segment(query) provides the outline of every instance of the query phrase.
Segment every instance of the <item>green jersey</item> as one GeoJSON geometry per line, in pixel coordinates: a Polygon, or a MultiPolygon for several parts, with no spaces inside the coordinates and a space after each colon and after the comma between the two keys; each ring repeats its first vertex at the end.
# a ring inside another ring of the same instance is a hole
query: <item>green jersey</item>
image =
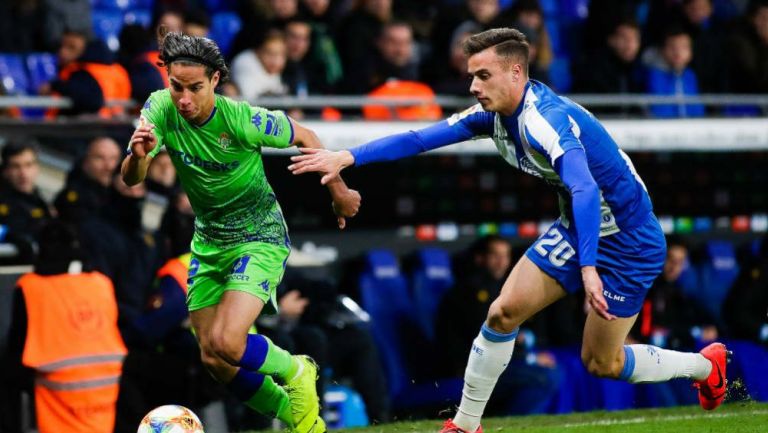
{"type": "Polygon", "coordinates": [[[273,191],[265,176],[261,154],[262,147],[286,148],[292,144],[294,136],[293,127],[288,117],[281,111],[271,111],[216,95],[215,106],[209,118],[200,125],[190,123],[180,115],[173,103],[168,88],[151,94],[142,109],[140,122],[152,124],[159,145],[149,154],[154,157],[164,146],[170,156],[196,215],[193,249],[207,245],[224,249],[249,242],[260,242],[287,246],[289,242],[285,221],[273,191]]]}

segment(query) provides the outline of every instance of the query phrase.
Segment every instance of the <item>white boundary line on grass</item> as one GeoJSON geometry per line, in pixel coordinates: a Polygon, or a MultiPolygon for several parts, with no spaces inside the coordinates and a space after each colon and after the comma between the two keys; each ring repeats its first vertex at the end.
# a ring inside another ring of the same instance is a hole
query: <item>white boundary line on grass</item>
{"type": "Polygon", "coordinates": [[[748,412],[724,413],[689,415],[673,415],[654,417],[643,416],[639,417],[623,419],[610,419],[597,421],[578,423],[569,423],[561,425],[562,428],[574,428],[594,426],[605,426],[618,425],[637,424],[652,421],[668,421],[689,420],[703,418],[725,418],[746,415],[768,415],[768,411],[764,410],[756,410],[748,412]]]}

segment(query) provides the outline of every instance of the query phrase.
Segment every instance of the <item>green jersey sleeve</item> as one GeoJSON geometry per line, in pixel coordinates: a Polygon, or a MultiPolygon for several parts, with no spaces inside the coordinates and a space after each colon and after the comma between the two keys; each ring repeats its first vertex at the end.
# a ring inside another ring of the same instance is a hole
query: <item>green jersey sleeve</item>
{"type": "Polygon", "coordinates": [[[293,124],[287,115],[281,111],[272,111],[259,107],[254,107],[243,102],[242,110],[243,122],[243,134],[248,144],[259,147],[263,146],[275,148],[285,148],[289,147],[293,144],[294,136],[293,124]]]}
{"type": "MultiPolygon", "coordinates": [[[[157,139],[157,145],[149,154],[150,157],[154,157],[159,153],[163,146],[165,133],[164,129],[166,124],[165,119],[165,113],[168,103],[165,99],[168,97],[167,90],[161,90],[151,94],[141,109],[139,121],[139,126],[150,124],[156,127],[152,130],[157,139]]],[[[128,149],[130,152],[130,143],[128,149]]]]}

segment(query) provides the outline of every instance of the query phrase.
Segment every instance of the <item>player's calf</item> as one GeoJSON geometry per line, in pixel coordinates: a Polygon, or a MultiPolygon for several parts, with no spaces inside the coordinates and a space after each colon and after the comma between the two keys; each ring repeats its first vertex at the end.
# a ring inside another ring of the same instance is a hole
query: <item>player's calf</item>
{"type": "Polygon", "coordinates": [[[619,378],[622,372],[625,363],[620,354],[615,354],[611,355],[595,353],[585,348],[582,348],[581,357],[582,363],[591,375],[603,378],[619,378]]]}

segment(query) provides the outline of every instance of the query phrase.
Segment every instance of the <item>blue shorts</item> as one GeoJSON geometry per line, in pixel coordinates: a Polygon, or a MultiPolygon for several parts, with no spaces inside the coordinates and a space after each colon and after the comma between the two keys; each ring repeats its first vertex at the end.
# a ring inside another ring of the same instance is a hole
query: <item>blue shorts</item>
{"type": "MultiPolygon", "coordinates": [[[[620,317],[630,317],[639,312],[647,292],[663,269],[666,253],[666,244],[663,232],[655,216],[651,213],[648,219],[639,226],[600,238],[598,243],[597,262],[597,270],[604,285],[604,295],[608,304],[610,313],[620,317]]],[[[583,289],[575,229],[573,223],[566,229],[558,219],[526,252],[526,256],[544,272],[553,278],[570,294],[583,289]]]]}

